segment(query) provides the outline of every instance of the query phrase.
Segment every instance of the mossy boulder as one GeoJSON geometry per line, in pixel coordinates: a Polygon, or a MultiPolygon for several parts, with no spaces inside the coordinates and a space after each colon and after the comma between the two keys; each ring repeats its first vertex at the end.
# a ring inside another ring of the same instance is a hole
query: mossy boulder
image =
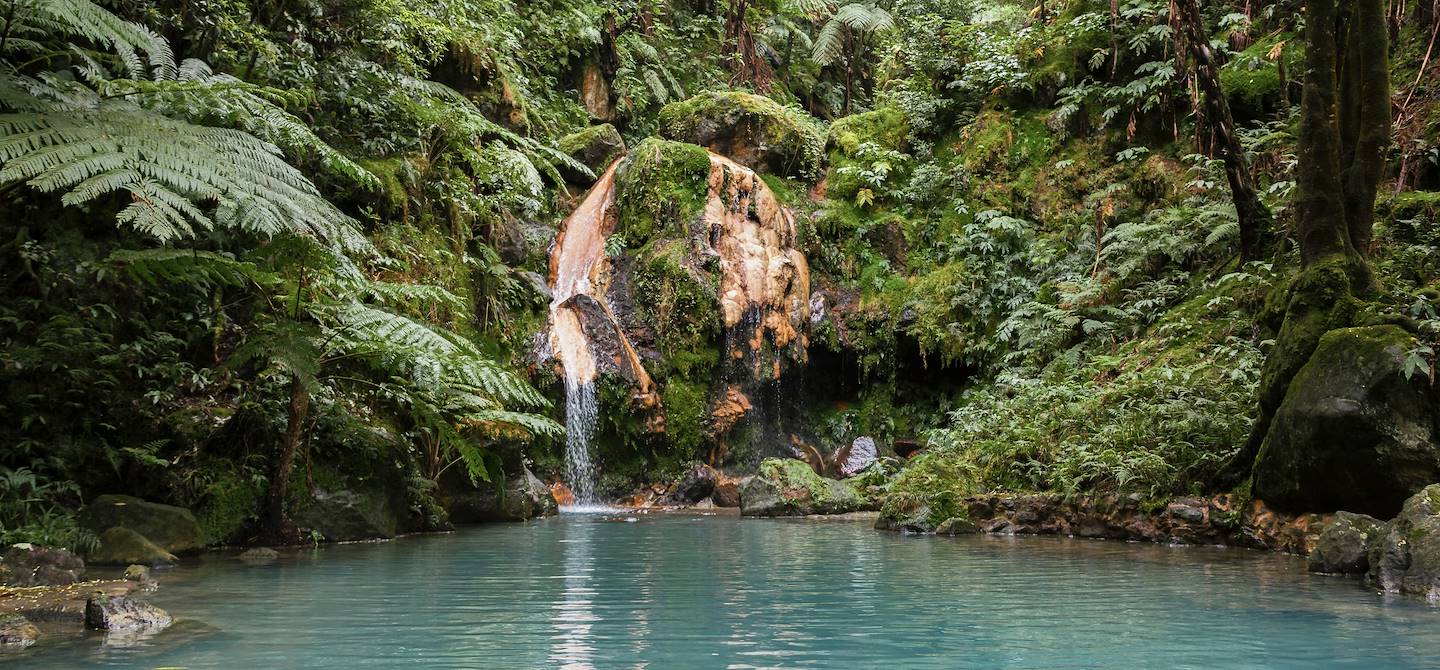
{"type": "Polygon", "coordinates": [[[852,200],[862,185],[861,179],[850,171],[839,168],[860,165],[856,160],[865,145],[872,145],[879,148],[894,151],[906,151],[909,126],[905,114],[897,108],[887,106],[874,110],[844,117],[833,122],[830,127],[827,138],[827,154],[829,158],[829,167],[826,178],[826,192],[829,197],[847,200],[852,200]]]}
{"type": "Polygon", "coordinates": [[[1308,557],[1308,569],[1312,572],[1331,574],[1364,574],[1369,570],[1368,552],[1384,536],[1387,529],[1385,523],[1370,516],[1341,511],[1321,532],[1316,545],[1308,557]]]}
{"type": "Polygon", "coordinates": [[[800,109],[784,106],[769,98],[742,92],[706,92],[684,101],[669,104],[659,113],[660,135],[665,138],[699,145],[758,171],[809,181],[819,178],[824,153],[825,133],[822,123],[800,109]]]}
{"type": "Polygon", "coordinates": [[[23,543],[13,545],[0,554],[0,584],[25,587],[38,586],[52,586],[70,584],[80,581],[85,569],[84,560],[69,551],[59,548],[38,546],[23,543]]]}
{"type": "Polygon", "coordinates": [[[333,491],[318,489],[293,512],[293,519],[301,527],[319,534],[323,540],[336,542],[392,538],[397,534],[400,524],[400,513],[398,507],[383,490],[378,487],[364,490],[339,489],[333,491]]]}
{"type": "Polygon", "coordinates": [[[451,521],[457,523],[468,523],[521,521],[558,514],[558,506],[546,485],[527,469],[522,468],[519,474],[508,478],[500,488],[485,481],[476,486],[458,476],[445,478],[442,482],[446,510],[451,521]]]}
{"type": "Polygon", "coordinates": [[[114,527],[123,527],[134,531],[167,552],[175,554],[183,554],[196,551],[202,546],[202,530],[194,515],[188,510],[180,507],[145,501],[135,497],[120,495],[101,495],[80,511],[78,521],[83,527],[98,535],[114,527]]]}
{"type": "Polygon", "coordinates": [[[1409,495],[1440,478],[1440,450],[1437,446],[1437,418],[1440,414],[1440,395],[1424,374],[1406,378],[1404,361],[1417,340],[1395,325],[1335,329],[1324,334],[1310,359],[1293,378],[1272,423],[1255,465],[1253,488],[1255,495],[1281,508],[1306,511],[1352,510],[1383,517],[1395,514],[1409,495]]]}
{"type": "Polygon", "coordinates": [[[1398,516],[1391,521],[1382,539],[1371,547],[1368,557],[1369,569],[1367,580],[1383,591],[1420,596],[1432,601],[1440,601],[1440,484],[1431,484],[1407,500],[1398,516]]]}
{"type": "Polygon", "coordinates": [[[35,644],[41,636],[40,630],[23,615],[16,613],[5,613],[0,615],[0,650],[27,648],[35,644]]]}
{"type": "Polygon", "coordinates": [[[845,482],[823,478],[806,464],[798,460],[771,458],[762,462],[756,474],[740,486],[740,503],[742,515],[767,517],[786,516],[801,516],[813,514],[840,514],[861,510],[865,504],[861,495],[845,482]]]}
{"type": "Polygon", "coordinates": [[[708,196],[708,181],[711,169],[710,156],[704,148],[693,144],[649,138],[633,149],[616,173],[616,233],[623,235],[629,247],[640,248],[658,236],[681,237],[689,233],[688,226],[703,212],[708,196]]]}
{"type": "Polygon", "coordinates": [[[103,532],[99,537],[98,546],[90,552],[88,559],[91,564],[110,566],[128,566],[133,564],[149,566],[171,565],[178,561],[176,556],[132,529],[120,526],[114,526],[103,532]]]}
{"type": "MultiPolygon", "coordinates": [[[[597,177],[614,161],[626,153],[626,145],[623,138],[613,125],[607,123],[589,127],[561,138],[558,144],[560,150],[588,168],[597,177]]],[[[586,176],[570,169],[563,169],[562,174],[569,182],[578,184],[593,182],[594,178],[586,176]]]]}

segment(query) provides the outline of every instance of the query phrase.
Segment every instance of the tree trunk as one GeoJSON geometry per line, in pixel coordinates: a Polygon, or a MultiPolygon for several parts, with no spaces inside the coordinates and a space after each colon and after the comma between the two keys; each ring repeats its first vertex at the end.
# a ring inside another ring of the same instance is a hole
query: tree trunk
{"type": "Polygon", "coordinates": [[[1349,123],[1341,124],[1342,167],[1342,182],[1345,216],[1352,248],[1361,255],[1369,255],[1374,221],[1374,205],[1384,165],[1383,157],[1390,140],[1392,126],[1387,35],[1383,10],[1378,2],[1360,2],[1355,5],[1349,18],[1341,78],[1348,83],[1342,90],[1342,105],[1349,123]]]}
{"type": "Polygon", "coordinates": [[[288,492],[288,481],[293,471],[295,458],[303,441],[310,400],[309,393],[297,377],[291,382],[290,397],[286,433],[278,451],[272,470],[268,489],[265,530],[269,540],[279,542],[288,542],[296,539],[285,514],[284,502],[288,492]]]}
{"type": "Polygon", "coordinates": [[[1330,255],[1346,253],[1350,247],[1341,194],[1341,176],[1337,70],[1337,0],[1309,0],[1306,4],[1306,69],[1302,98],[1302,117],[1297,148],[1297,187],[1299,191],[1297,206],[1297,232],[1303,263],[1308,266],[1330,255]]]}
{"type": "Polygon", "coordinates": [[[1195,65],[1196,80],[1202,90],[1206,113],[1218,141],[1218,152],[1223,160],[1239,223],[1241,261],[1255,260],[1263,257],[1263,248],[1273,221],[1271,213],[1259,198],[1254,185],[1253,177],[1235,133],[1233,115],[1221,88],[1218,65],[1210,47],[1203,20],[1195,0],[1177,0],[1176,4],[1195,65]]]}

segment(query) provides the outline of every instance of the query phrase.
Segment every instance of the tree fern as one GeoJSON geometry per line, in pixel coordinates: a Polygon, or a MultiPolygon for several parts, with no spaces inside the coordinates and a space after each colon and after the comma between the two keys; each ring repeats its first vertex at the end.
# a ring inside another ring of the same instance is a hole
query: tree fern
{"type": "Polygon", "coordinates": [[[812,48],[812,59],[821,65],[829,65],[842,56],[844,32],[847,29],[856,33],[869,34],[889,29],[894,26],[894,19],[890,13],[873,2],[852,2],[839,7],[824,25],[814,40],[812,48]]]}

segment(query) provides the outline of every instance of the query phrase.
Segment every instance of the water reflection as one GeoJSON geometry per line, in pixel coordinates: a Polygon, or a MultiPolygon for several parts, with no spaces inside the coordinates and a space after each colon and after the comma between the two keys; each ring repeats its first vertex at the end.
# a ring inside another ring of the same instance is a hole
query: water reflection
{"type": "Polygon", "coordinates": [[[590,523],[574,523],[564,526],[564,536],[560,541],[564,553],[563,592],[554,604],[552,645],[549,659],[553,666],[570,670],[594,670],[593,657],[595,650],[592,639],[592,629],[599,619],[594,610],[594,599],[597,592],[593,585],[595,565],[592,560],[592,536],[595,526],[590,523]]]}

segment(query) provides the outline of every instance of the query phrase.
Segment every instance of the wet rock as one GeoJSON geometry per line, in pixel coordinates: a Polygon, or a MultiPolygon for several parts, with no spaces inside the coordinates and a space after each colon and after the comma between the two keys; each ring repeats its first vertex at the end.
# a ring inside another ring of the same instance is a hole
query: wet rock
{"type": "Polygon", "coordinates": [[[740,489],[744,478],[733,477],[722,474],[717,480],[711,498],[716,507],[731,508],[741,507],[740,489]]]}
{"type": "Polygon", "coordinates": [[[90,563],[100,565],[127,566],[133,564],[152,566],[172,565],[178,560],[176,556],[137,532],[129,528],[117,526],[110,528],[100,535],[98,545],[88,556],[90,563]]]}
{"type": "Polygon", "coordinates": [[[15,613],[0,614],[0,649],[22,649],[34,645],[40,637],[41,633],[37,627],[22,615],[15,613]]]}
{"type": "Polygon", "coordinates": [[[689,469],[675,485],[669,496],[669,500],[672,504],[689,505],[697,503],[710,497],[714,492],[718,474],[713,468],[705,464],[698,464],[689,469]]]}
{"type": "Polygon", "coordinates": [[[489,483],[483,482],[478,486],[456,479],[445,480],[446,508],[452,521],[456,523],[472,523],[506,521],[522,521],[559,513],[556,498],[548,487],[526,468],[517,475],[509,478],[501,489],[489,483]]]}
{"type": "Polygon", "coordinates": [[[865,470],[875,463],[878,457],[878,451],[874,438],[863,436],[855,439],[849,447],[838,450],[831,459],[837,475],[843,478],[852,477],[865,470]]]}
{"type": "Polygon", "coordinates": [[[1254,494],[1283,509],[1328,511],[1343,508],[1384,518],[1396,514],[1407,497],[1440,478],[1440,450],[1437,446],[1437,419],[1440,415],[1440,387],[1432,386],[1424,374],[1407,379],[1404,373],[1407,352],[1415,347],[1415,338],[1395,325],[1334,329],[1322,337],[1316,350],[1292,381],[1255,463],[1254,494]]]}
{"type": "Polygon", "coordinates": [[[266,547],[255,547],[242,552],[237,558],[248,563],[265,563],[274,561],[279,558],[279,554],[276,550],[266,547]]]}
{"type": "Polygon", "coordinates": [[[26,587],[35,586],[51,586],[75,583],[80,580],[85,568],[84,561],[74,554],[64,549],[37,546],[26,543],[9,546],[0,557],[0,584],[26,587]]]}
{"type": "Polygon", "coordinates": [[[979,529],[975,523],[968,518],[960,517],[951,517],[934,528],[935,535],[953,535],[973,534],[978,533],[979,529]]]}
{"type": "Polygon", "coordinates": [[[1368,553],[1369,570],[1366,580],[1384,591],[1418,596],[1434,602],[1440,600],[1440,483],[1426,487],[1405,502],[1399,515],[1390,522],[1383,537],[1371,547],[1368,553]]]}
{"type": "MultiPolygon", "coordinates": [[[[876,519],[875,529],[895,531],[908,534],[930,534],[936,532],[937,527],[953,516],[947,515],[937,523],[935,519],[937,514],[925,500],[918,498],[898,498],[887,501],[882,510],[882,515],[876,519]]],[[[979,528],[989,533],[989,528],[979,528]]]]}
{"type": "Polygon", "coordinates": [[[344,489],[332,492],[317,488],[309,499],[293,514],[294,521],[301,527],[319,533],[323,540],[335,542],[392,538],[396,535],[399,524],[398,512],[385,493],[379,489],[360,491],[344,489]]]}
{"type": "Polygon", "coordinates": [[[610,121],[613,117],[613,109],[611,101],[611,89],[610,84],[600,66],[593,60],[587,60],[583,66],[581,74],[580,95],[581,101],[591,118],[602,121],[610,121]]]}
{"type": "MultiPolygon", "coordinates": [[[[589,127],[561,138],[558,144],[560,150],[588,168],[598,177],[611,163],[625,154],[626,146],[622,137],[613,125],[608,123],[589,127]]],[[[562,174],[569,183],[580,185],[587,185],[594,182],[594,176],[588,178],[571,170],[562,169],[562,174]]]]}
{"type": "Polygon", "coordinates": [[[202,547],[200,526],[190,511],[180,507],[145,501],[135,497],[120,495],[102,495],[80,511],[78,521],[85,528],[98,535],[113,527],[123,527],[132,530],[169,553],[182,554],[198,551],[202,547]]]}
{"type": "Polygon", "coordinates": [[[803,462],[791,459],[766,459],[761,465],[756,475],[747,479],[740,487],[740,504],[742,516],[800,516],[814,514],[838,514],[859,511],[863,505],[863,500],[853,488],[844,482],[822,478],[803,462]]]}
{"type": "Polygon", "coordinates": [[[168,627],[174,619],[164,610],[139,600],[124,596],[111,596],[97,593],[88,599],[85,609],[85,623],[89,628],[115,632],[152,631],[168,627]]]}
{"type": "Polygon", "coordinates": [[[660,136],[703,146],[752,169],[813,181],[819,178],[824,155],[825,135],[821,124],[805,112],[784,106],[766,97],[740,92],[706,92],[684,101],[667,105],[660,113],[660,136]]]}
{"type": "Polygon", "coordinates": [[[1321,531],[1317,545],[1308,558],[1308,569],[1312,572],[1336,574],[1365,574],[1369,568],[1368,552],[1385,534],[1386,528],[1384,523],[1370,516],[1342,511],[1321,531]]]}

